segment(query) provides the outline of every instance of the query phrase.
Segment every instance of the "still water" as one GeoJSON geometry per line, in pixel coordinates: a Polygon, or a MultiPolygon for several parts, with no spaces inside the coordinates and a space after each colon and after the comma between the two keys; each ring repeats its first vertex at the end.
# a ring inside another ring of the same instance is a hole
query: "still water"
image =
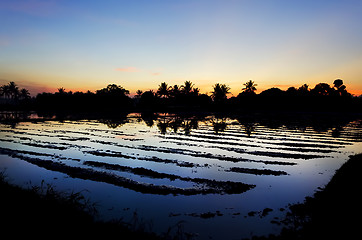
{"type": "Polygon", "coordinates": [[[2,113],[0,128],[0,169],[5,170],[12,183],[27,187],[41,184],[43,180],[61,191],[81,191],[93,201],[97,203],[100,219],[122,219],[130,222],[136,220],[150,230],[161,234],[179,229],[193,235],[195,239],[237,239],[258,235],[277,234],[283,227],[276,223],[283,218],[288,210],[288,205],[302,201],[329,182],[336,170],[353,154],[362,152],[362,122],[359,118],[334,120],[328,117],[278,119],[267,117],[258,118],[214,116],[181,116],[169,114],[150,115],[132,114],[118,118],[61,120],[54,118],[43,118],[33,113],[22,120],[13,121],[14,115],[2,113]]]}

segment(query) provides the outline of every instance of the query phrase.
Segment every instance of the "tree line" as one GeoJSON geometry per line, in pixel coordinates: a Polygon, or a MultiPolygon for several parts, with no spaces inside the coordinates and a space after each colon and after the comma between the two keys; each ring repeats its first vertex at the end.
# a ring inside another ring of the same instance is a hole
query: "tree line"
{"type": "Polygon", "coordinates": [[[212,91],[210,94],[200,93],[200,89],[196,85],[190,81],[186,81],[181,85],[170,85],[165,82],[160,83],[156,91],[152,90],[145,91],[137,90],[135,97],[130,97],[130,91],[121,86],[116,84],[110,84],[104,88],[95,91],[79,92],[66,91],[64,88],[59,88],[57,92],[53,93],[40,93],[35,97],[31,98],[28,90],[19,88],[13,81],[0,87],[1,105],[2,109],[11,108],[15,106],[19,106],[33,110],[54,111],[77,111],[89,112],[131,111],[133,110],[140,111],[249,111],[267,110],[273,111],[277,110],[288,111],[327,111],[356,110],[362,106],[361,101],[361,97],[356,97],[349,93],[346,87],[341,79],[336,79],[332,86],[327,83],[319,83],[311,89],[308,84],[304,84],[299,87],[290,87],[286,90],[282,90],[274,87],[263,91],[257,94],[257,85],[254,81],[250,80],[244,83],[241,87],[241,91],[237,96],[229,97],[230,91],[230,87],[225,84],[217,83],[212,86],[212,91]]]}
{"type": "Polygon", "coordinates": [[[19,88],[15,83],[16,82],[8,82],[10,83],[0,86],[0,96],[4,98],[4,99],[13,100],[19,100],[28,99],[30,98],[30,94],[28,90],[24,88],[20,89],[19,88]]]}

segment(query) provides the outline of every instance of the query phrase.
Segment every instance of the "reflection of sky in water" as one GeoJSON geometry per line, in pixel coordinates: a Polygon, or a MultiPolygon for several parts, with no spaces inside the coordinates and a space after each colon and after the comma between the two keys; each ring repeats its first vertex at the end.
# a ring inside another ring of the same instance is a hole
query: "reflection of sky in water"
{"type": "Polygon", "coordinates": [[[179,188],[192,188],[200,185],[192,181],[183,181],[187,177],[222,181],[241,182],[257,186],[241,194],[212,194],[187,196],[144,194],[110,184],[72,178],[63,173],[46,170],[22,160],[10,157],[3,153],[1,157],[0,167],[5,169],[14,183],[22,185],[30,181],[34,184],[39,184],[43,179],[62,190],[90,190],[86,193],[93,200],[100,203],[101,217],[106,218],[123,217],[127,220],[131,218],[133,211],[137,210],[142,219],[153,221],[155,231],[167,232],[167,227],[181,220],[186,220],[185,227],[187,231],[200,233],[200,239],[205,239],[210,235],[217,237],[247,237],[251,234],[276,233],[281,228],[269,222],[275,217],[282,217],[285,212],[278,211],[291,203],[299,202],[327,183],[337,169],[345,162],[349,155],[361,151],[361,122],[346,124],[340,129],[326,126],[326,131],[317,132],[310,126],[292,128],[285,126],[270,128],[258,122],[248,124],[229,119],[216,119],[209,117],[197,121],[169,116],[159,119],[154,119],[152,127],[147,126],[136,114],[130,118],[117,122],[91,120],[71,121],[21,122],[14,129],[7,125],[0,125],[0,148],[17,152],[25,157],[49,160],[69,166],[92,169],[127,178],[146,184],[163,185],[179,188]],[[85,161],[97,162],[133,168],[151,169],[155,172],[176,175],[179,179],[155,178],[135,173],[85,165],[85,161]],[[282,171],[288,174],[279,176],[251,173],[230,172],[232,167],[263,170],[282,171]],[[274,210],[264,218],[246,216],[251,211],[261,211],[266,207],[274,210]],[[190,215],[218,211],[223,215],[209,219],[204,219],[190,215]],[[34,155],[34,153],[51,154],[51,156],[34,155]],[[170,213],[177,216],[170,217],[170,213]]]}

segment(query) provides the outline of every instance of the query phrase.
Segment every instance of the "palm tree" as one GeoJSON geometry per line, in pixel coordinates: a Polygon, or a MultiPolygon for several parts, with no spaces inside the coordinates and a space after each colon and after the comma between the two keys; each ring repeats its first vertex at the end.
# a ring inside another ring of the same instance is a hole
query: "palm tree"
{"type": "Polygon", "coordinates": [[[58,93],[61,94],[65,94],[66,93],[65,88],[61,87],[62,88],[58,88],[58,93]]]}
{"type": "Polygon", "coordinates": [[[12,98],[14,99],[18,97],[19,95],[19,91],[18,87],[14,82],[10,82],[8,85],[8,90],[11,97],[12,98]]]}
{"type": "Polygon", "coordinates": [[[20,90],[20,94],[19,95],[21,99],[29,99],[30,98],[30,94],[28,90],[24,88],[20,90]]]}
{"type": "Polygon", "coordinates": [[[200,89],[198,88],[193,88],[191,93],[196,96],[198,96],[200,91],[200,89]]]}
{"type": "Polygon", "coordinates": [[[191,92],[194,86],[194,84],[190,81],[185,81],[184,85],[182,87],[181,85],[182,90],[182,94],[183,93],[187,95],[189,95],[191,92]]]}
{"type": "Polygon", "coordinates": [[[6,98],[10,98],[14,99],[18,97],[20,93],[18,87],[14,82],[11,82],[7,84],[0,87],[0,95],[5,97],[6,98]]]}
{"type": "Polygon", "coordinates": [[[134,97],[139,98],[142,96],[143,92],[142,90],[137,90],[136,92],[136,96],[134,97]]]}
{"type": "Polygon", "coordinates": [[[242,85],[246,86],[242,89],[243,91],[243,93],[250,94],[255,94],[257,84],[254,83],[254,81],[250,80],[242,85]]]}
{"type": "Polygon", "coordinates": [[[178,85],[174,85],[170,91],[170,95],[173,97],[177,97],[180,93],[181,91],[179,86],[178,85]]]}
{"type": "Polygon", "coordinates": [[[229,88],[226,84],[222,84],[216,83],[213,87],[213,91],[211,95],[211,96],[215,103],[216,102],[220,102],[224,100],[226,100],[227,96],[230,92],[230,86],[229,88]]]}
{"type": "Polygon", "coordinates": [[[166,82],[164,82],[160,84],[157,92],[159,96],[160,94],[161,98],[163,96],[164,98],[169,96],[171,87],[169,86],[168,85],[166,82]]]}
{"type": "Polygon", "coordinates": [[[6,97],[4,98],[9,98],[10,94],[9,86],[8,85],[4,85],[0,87],[0,95],[6,97]]]}

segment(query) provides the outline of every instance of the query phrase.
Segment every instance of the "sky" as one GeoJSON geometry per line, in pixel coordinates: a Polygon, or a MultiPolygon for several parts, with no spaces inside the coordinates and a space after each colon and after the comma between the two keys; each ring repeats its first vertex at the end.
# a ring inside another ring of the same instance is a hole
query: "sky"
{"type": "Polygon", "coordinates": [[[0,85],[14,80],[20,87],[28,88],[33,96],[40,92],[55,92],[60,87],[74,91],[94,91],[113,83],[123,86],[133,94],[139,89],[144,90],[156,89],[161,82],[166,82],[170,85],[181,84],[187,80],[192,81],[204,93],[211,93],[214,83],[224,83],[230,87],[233,96],[237,95],[248,80],[253,80],[257,85],[258,92],[273,87],[278,87],[284,90],[291,86],[298,87],[305,83],[312,87],[321,81],[332,85],[336,78],[342,79],[350,92],[357,95],[362,94],[362,1],[358,0],[218,0],[131,0],[127,1],[115,0],[102,1],[98,0],[0,0],[0,85]]]}

